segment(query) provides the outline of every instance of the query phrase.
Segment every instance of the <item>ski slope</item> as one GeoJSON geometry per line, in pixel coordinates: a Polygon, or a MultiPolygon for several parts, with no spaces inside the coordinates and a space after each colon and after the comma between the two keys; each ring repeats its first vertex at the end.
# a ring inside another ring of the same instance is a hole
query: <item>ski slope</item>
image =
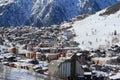
{"type": "Polygon", "coordinates": [[[104,48],[108,48],[112,45],[119,44],[120,42],[119,43],[120,37],[119,39],[120,35],[120,10],[118,11],[114,14],[107,15],[101,16],[98,15],[106,11],[106,10],[107,9],[103,10],[99,12],[95,13],[97,14],[92,15],[89,17],[85,18],[85,19],[80,21],[76,21],[73,25],[73,29],[75,30],[77,36],[75,37],[75,41],[79,42],[80,45],[78,46],[82,49],[91,49],[104,48]],[[116,30],[117,35],[114,35],[114,34],[116,30]]]}

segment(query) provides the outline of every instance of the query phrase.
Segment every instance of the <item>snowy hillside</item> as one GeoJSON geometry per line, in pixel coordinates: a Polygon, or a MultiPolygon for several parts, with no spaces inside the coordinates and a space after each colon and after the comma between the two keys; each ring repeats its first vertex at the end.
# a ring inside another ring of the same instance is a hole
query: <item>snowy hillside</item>
{"type": "Polygon", "coordinates": [[[0,3],[0,26],[19,26],[24,25],[41,26],[45,26],[53,24],[60,24],[61,22],[70,20],[70,19],[75,17],[81,14],[85,14],[89,13],[90,14],[100,10],[111,5],[116,3],[120,0],[1,0],[0,3]]]}
{"type": "Polygon", "coordinates": [[[83,49],[87,49],[85,48],[89,49],[96,48],[94,49],[100,48],[104,48],[108,47],[107,48],[111,46],[111,45],[118,44],[120,43],[120,21],[119,23],[120,19],[120,3],[116,5],[109,8],[96,13],[95,15],[91,15],[91,16],[86,18],[86,19],[80,21],[76,21],[73,25],[73,29],[75,30],[77,37],[74,39],[81,44],[79,46],[83,49]],[[109,12],[109,15],[105,15],[99,16],[102,14],[106,14],[104,13],[109,12]],[[115,11],[115,9],[117,10],[119,11],[115,11]],[[114,14],[111,13],[115,12],[114,13],[114,14]]]}

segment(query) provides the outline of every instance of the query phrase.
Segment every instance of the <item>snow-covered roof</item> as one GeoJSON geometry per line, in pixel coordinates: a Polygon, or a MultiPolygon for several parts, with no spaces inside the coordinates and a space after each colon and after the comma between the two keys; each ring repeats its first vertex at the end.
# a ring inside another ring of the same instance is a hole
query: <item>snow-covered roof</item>
{"type": "Polygon", "coordinates": [[[17,61],[22,62],[26,62],[27,63],[33,60],[34,59],[22,59],[17,61]]]}
{"type": "Polygon", "coordinates": [[[17,50],[19,51],[18,54],[25,54],[30,52],[31,51],[21,49],[17,50]]]}
{"type": "Polygon", "coordinates": [[[109,78],[113,80],[120,79],[120,73],[118,73],[114,75],[109,77],[109,78]]]}
{"type": "Polygon", "coordinates": [[[91,71],[97,74],[95,75],[98,77],[108,76],[109,75],[105,72],[99,71],[91,71]]]}
{"type": "Polygon", "coordinates": [[[114,59],[117,59],[117,57],[96,57],[91,59],[95,60],[106,61],[114,59]]]}

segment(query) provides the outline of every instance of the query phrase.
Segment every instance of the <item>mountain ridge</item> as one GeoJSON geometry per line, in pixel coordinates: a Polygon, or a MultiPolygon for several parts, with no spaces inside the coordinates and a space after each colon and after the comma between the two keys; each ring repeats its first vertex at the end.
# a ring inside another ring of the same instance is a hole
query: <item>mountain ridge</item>
{"type": "Polygon", "coordinates": [[[118,0],[85,0],[70,0],[72,1],[66,0],[1,0],[0,3],[0,26],[26,26],[24,25],[31,26],[47,26],[55,24],[59,24],[64,21],[68,21],[73,18],[79,15],[86,14],[92,14],[104,8],[114,4],[120,1],[118,0]]]}

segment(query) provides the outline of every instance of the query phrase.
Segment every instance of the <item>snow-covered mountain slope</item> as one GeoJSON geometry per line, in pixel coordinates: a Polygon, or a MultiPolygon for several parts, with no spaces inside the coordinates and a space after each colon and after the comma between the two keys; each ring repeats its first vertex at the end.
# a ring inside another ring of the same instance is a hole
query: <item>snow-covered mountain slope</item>
{"type": "Polygon", "coordinates": [[[1,0],[0,3],[0,26],[17,26],[26,25],[41,26],[45,26],[53,24],[60,24],[61,22],[70,20],[72,18],[81,14],[85,14],[90,13],[88,14],[94,13],[102,9],[118,2],[120,0],[1,0]]]}
{"type": "Polygon", "coordinates": [[[0,3],[0,26],[21,26],[27,24],[26,22],[30,19],[31,15],[33,18],[33,19],[37,17],[37,16],[46,5],[48,1],[49,0],[1,0],[0,3]]]}
{"type": "MultiPolygon", "coordinates": [[[[113,6],[109,8],[96,13],[95,15],[92,15],[88,17],[83,20],[79,21],[76,21],[73,25],[73,29],[75,30],[76,34],[75,40],[80,43],[80,48],[85,49],[90,49],[95,48],[93,49],[103,48],[105,48],[103,49],[108,48],[113,45],[118,44],[119,46],[120,42],[120,3],[118,4],[113,6]],[[109,14],[105,14],[106,12],[108,13],[109,11],[109,14]]],[[[66,25],[68,26],[68,22],[66,25]]]]}

